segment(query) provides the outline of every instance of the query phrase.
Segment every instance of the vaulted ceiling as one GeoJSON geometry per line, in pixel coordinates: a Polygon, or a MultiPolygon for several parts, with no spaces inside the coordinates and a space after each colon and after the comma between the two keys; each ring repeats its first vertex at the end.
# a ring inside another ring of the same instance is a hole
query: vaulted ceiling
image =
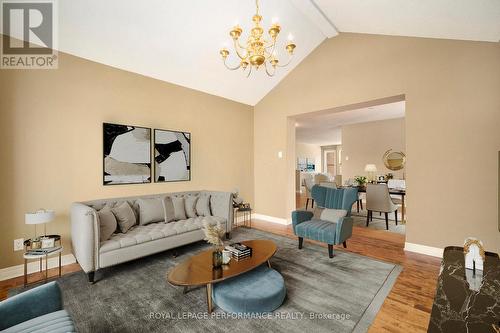
{"type": "Polygon", "coordinates": [[[379,0],[375,1],[357,0],[261,0],[260,5],[265,27],[270,26],[272,18],[278,18],[282,28],[280,41],[284,47],[288,33],[293,33],[297,45],[295,58],[290,66],[281,69],[274,78],[267,77],[261,70],[248,78],[240,71],[228,71],[222,63],[218,52],[226,43],[231,51],[230,29],[237,21],[247,35],[255,8],[254,0],[153,0],[143,1],[121,0],[72,0],[58,1],[59,33],[59,50],[104,64],[223,97],[254,106],[326,38],[333,38],[337,35],[336,31],[499,42],[500,38],[500,0],[379,0]]]}

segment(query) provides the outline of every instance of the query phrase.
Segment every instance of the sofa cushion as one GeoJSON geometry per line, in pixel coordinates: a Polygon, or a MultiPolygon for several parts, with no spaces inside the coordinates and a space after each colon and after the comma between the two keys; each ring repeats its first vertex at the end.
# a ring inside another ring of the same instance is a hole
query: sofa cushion
{"type": "Polygon", "coordinates": [[[321,213],[320,218],[321,220],[326,221],[337,223],[339,219],[347,216],[347,210],[337,209],[331,209],[325,208],[321,213]]]}
{"type": "Polygon", "coordinates": [[[208,194],[200,194],[200,195],[196,203],[196,212],[198,216],[210,216],[212,215],[210,209],[210,195],[208,194]]]}
{"type": "Polygon", "coordinates": [[[73,322],[69,314],[66,310],[62,310],[50,313],[29,320],[8,328],[1,332],[12,333],[21,333],[19,332],[28,333],[57,333],[76,332],[73,322]]]}
{"type": "Polygon", "coordinates": [[[196,204],[198,200],[199,196],[189,195],[185,197],[185,206],[186,214],[188,218],[194,218],[198,216],[196,210],[196,204]]]}
{"type": "Polygon", "coordinates": [[[117,222],[115,216],[111,210],[110,206],[106,206],[97,212],[99,220],[100,238],[101,242],[106,240],[110,238],[112,234],[116,231],[117,227],[117,222]]]}
{"type": "Polygon", "coordinates": [[[225,225],[226,219],[219,217],[211,216],[209,217],[201,217],[191,218],[184,220],[167,223],[153,223],[146,225],[140,225],[133,228],[125,234],[115,234],[108,240],[101,243],[100,246],[99,252],[103,253],[126,247],[132,246],[143,243],[180,234],[187,232],[201,229],[203,226],[203,221],[206,220],[211,224],[215,224],[219,222],[225,225]]]}
{"type": "Polygon", "coordinates": [[[160,222],[165,221],[164,204],[162,199],[156,198],[142,198],[138,200],[139,210],[140,212],[139,217],[139,225],[146,225],[150,223],[156,222],[160,222]]]}
{"type": "Polygon", "coordinates": [[[185,208],[185,201],[184,197],[175,197],[175,196],[170,199],[172,199],[175,215],[175,220],[183,220],[187,219],[185,208]]]}
{"type": "Polygon", "coordinates": [[[125,201],[111,209],[116,218],[119,226],[119,228],[122,233],[126,233],[130,228],[136,224],[136,217],[132,209],[128,203],[125,201]]]}
{"type": "Polygon", "coordinates": [[[164,221],[168,223],[168,222],[175,221],[175,211],[172,199],[170,196],[167,196],[163,198],[164,217],[164,221]]]}

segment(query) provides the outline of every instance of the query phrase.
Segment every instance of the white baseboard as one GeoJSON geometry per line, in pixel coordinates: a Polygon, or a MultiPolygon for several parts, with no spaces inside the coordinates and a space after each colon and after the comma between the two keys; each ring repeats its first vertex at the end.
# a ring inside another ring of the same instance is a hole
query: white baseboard
{"type": "Polygon", "coordinates": [[[404,250],[421,254],[437,257],[442,258],[443,256],[443,249],[424,245],[406,242],[405,241],[405,245],[404,250]]]}
{"type": "Polygon", "coordinates": [[[291,224],[291,221],[287,220],[288,219],[279,218],[262,214],[252,214],[252,217],[253,219],[262,220],[269,222],[281,224],[286,225],[291,224]]]}
{"type": "MultiPolygon", "coordinates": [[[[0,269],[0,281],[6,280],[24,275],[24,265],[17,265],[0,269]]],[[[34,273],[40,271],[39,261],[32,260],[28,263],[27,268],[28,274],[34,273]]],[[[72,254],[68,254],[61,257],[61,265],[63,266],[71,264],[76,262],[75,258],[72,254]]],[[[58,267],[58,256],[49,257],[48,264],[49,269],[58,267]]],[[[45,270],[45,260],[42,260],[42,269],[45,270]]]]}

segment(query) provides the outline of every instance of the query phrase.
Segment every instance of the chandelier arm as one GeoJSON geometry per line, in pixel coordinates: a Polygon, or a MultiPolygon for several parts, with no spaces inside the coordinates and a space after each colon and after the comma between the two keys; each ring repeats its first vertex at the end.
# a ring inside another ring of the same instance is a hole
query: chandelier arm
{"type": "Polygon", "coordinates": [[[279,63],[277,66],[278,67],[285,67],[289,65],[293,59],[293,55],[290,55],[288,59],[288,62],[284,64],[280,65],[279,63]]]}
{"type": "Polygon", "coordinates": [[[267,61],[264,65],[266,74],[271,77],[273,77],[274,76],[276,72],[276,68],[274,66],[274,69],[272,73],[268,70],[267,61]]]}
{"type": "Polygon", "coordinates": [[[272,51],[271,49],[270,55],[271,57],[274,56],[276,48],[276,43],[274,43],[273,46],[272,51]]]}
{"type": "Polygon", "coordinates": [[[252,71],[253,66],[249,66],[249,70],[247,75],[246,76],[247,79],[250,75],[252,71]]]}
{"type": "Polygon", "coordinates": [[[239,65],[235,67],[231,67],[227,65],[226,60],[225,58],[223,61],[223,62],[226,68],[230,70],[234,70],[233,71],[238,69],[242,66],[241,65],[240,63],[239,65]]]}
{"type": "MultiPolygon", "coordinates": [[[[248,54],[248,52],[245,48],[246,51],[246,54],[244,55],[241,54],[238,45],[239,47],[237,40],[234,40],[234,46],[237,56],[242,60],[246,58],[247,58],[248,54]]],[[[243,47],[242,49],[244,49],[243,47]]]]}
{"type": "Polygon", "coordinates": [[[275,37],[268,45],[264,47],[265,49],[274,48],[275,48],[277,40],[275,37]]]}

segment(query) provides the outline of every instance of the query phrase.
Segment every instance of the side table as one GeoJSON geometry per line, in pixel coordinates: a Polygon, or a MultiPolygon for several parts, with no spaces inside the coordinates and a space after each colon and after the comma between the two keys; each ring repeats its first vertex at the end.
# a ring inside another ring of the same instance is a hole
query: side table
{"type": "MultiPolygon", "coordinates": [[[[28,284],[28,275],[27,270],[28,260],[39,260],[40,266],[40,270],[38,271],[42,272],[42,262],[45,257],[45,282],[49,281],[48,280],[48,258],[57,254],[58,254],[59,260],[59,268],[58,277],[62,276],[61,275],[61,255],[64,247],[60,247],[60,248],[52,252],[45,254],[30,254],[26,253],[23,255],[24,261],[24,286],[26,287],[28,284]]],[[[40,280],[36,281],[34,282],[39,282],[40,280]]]]}
{"type": "Polygon", "coordinates": [[[62,276],[61,275],[62,265],[61,261],[62,257],[63,248],[61,244],[61,237],[58,235],[48,235],[45,237],[54,238],[55,242],[59,242],[59,246],[54,251],[47,253],[30,253],[27,251],[31,250],[31,239],[26,240],[24,243],[26,251],[23,255],[24,263],[24,284],[25,288],[28,284],[30,284],[42,281],[41,280],[35,281],[28,283],[28,260],[38,260],[40,266],[39,272],[43,272],[43,259],[45,259],[45,277],[44,281],[47,282],[49,277],[48,276],[48,258],[52,256],[58,255],[58,259],[59,268],[58,277],[62,276]]]}
{"type": "Polygon", "coordinates": [[[252,208],[249,206],[245,206],[241,207],[236,207],[233,215],[234,219],[233,225],[236,227],[242,226],[246,227],[251,228],[251,220],[252,208]],[[242,213],[243,218],[243,222],[239,224],[238,223],[238,213],[242,213]]]}

